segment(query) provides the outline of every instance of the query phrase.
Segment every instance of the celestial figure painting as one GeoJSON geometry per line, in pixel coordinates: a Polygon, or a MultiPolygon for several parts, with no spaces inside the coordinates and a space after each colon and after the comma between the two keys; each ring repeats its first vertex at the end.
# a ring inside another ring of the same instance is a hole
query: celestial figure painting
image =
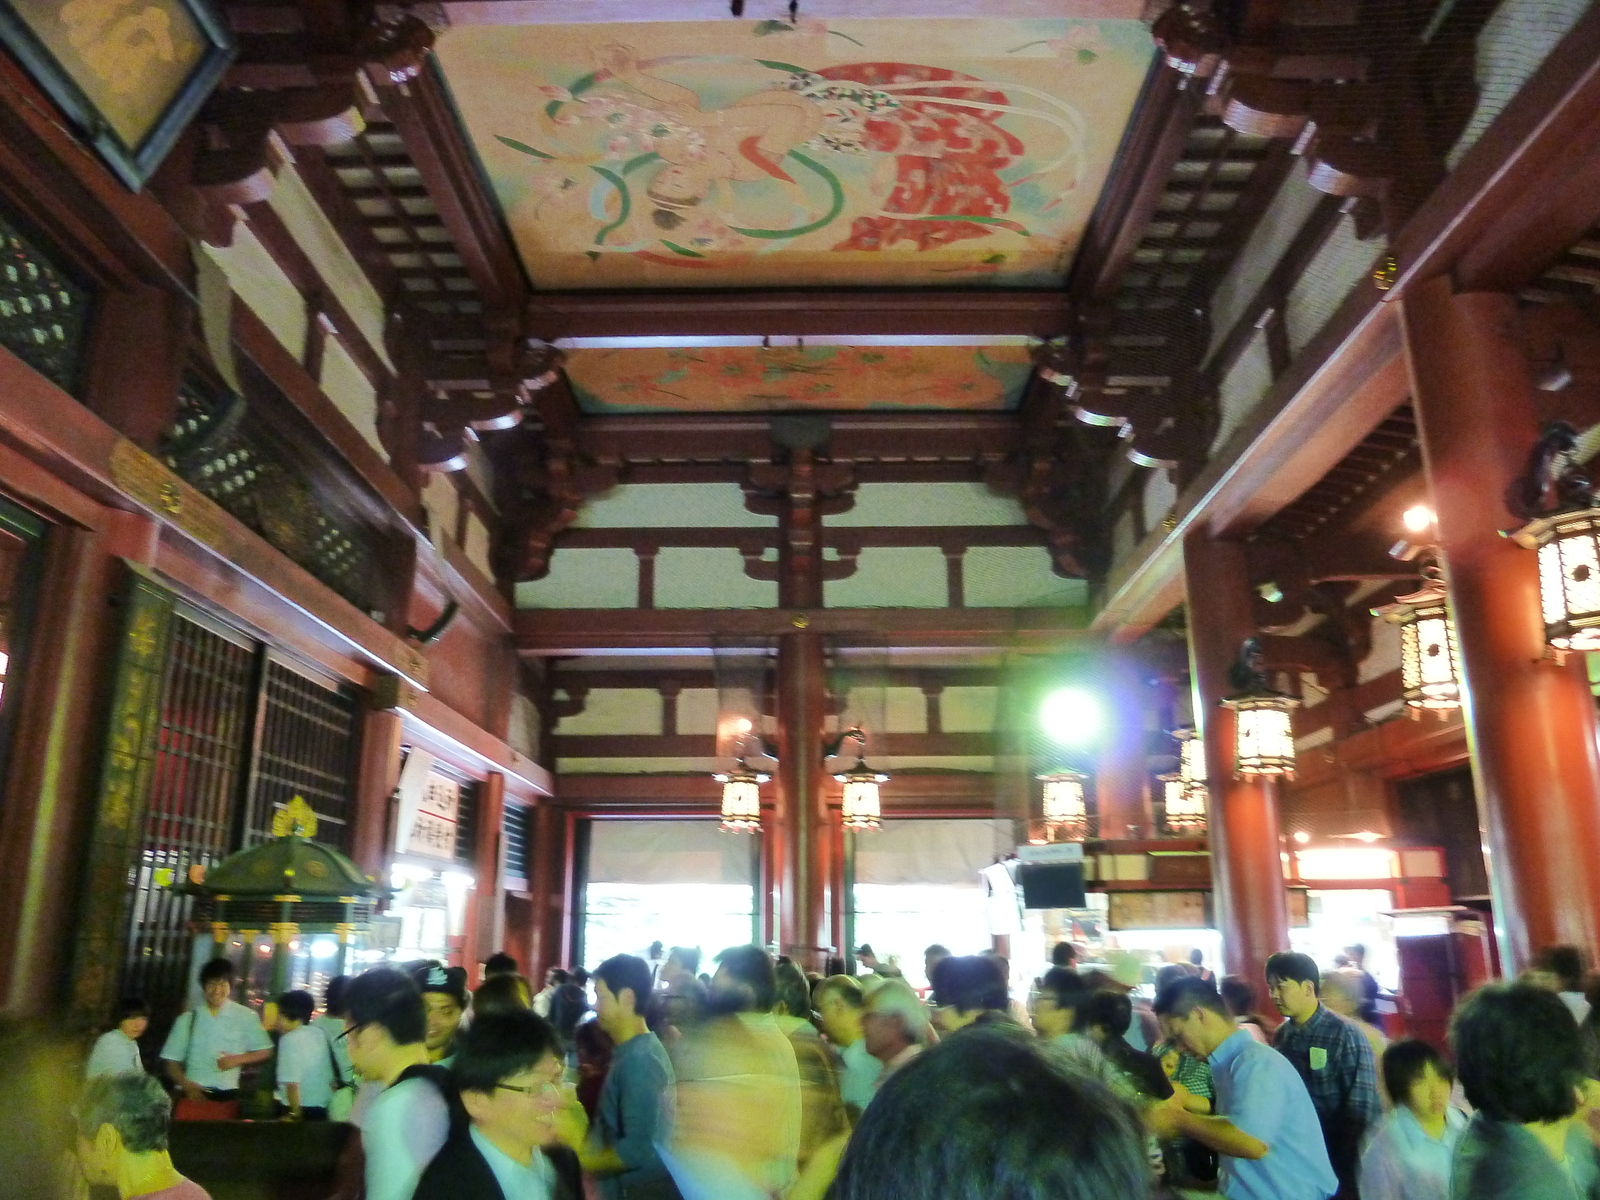
{"type": "Polygon", "coordinates": [[[818,21],[452,28],[438,45],[445,77],[535,284],[540,287],[865,285],[1050,286],[1064,278],[1153,55],[1147,29],[1139,21],[939,19],[919,22],[818,21]]]}

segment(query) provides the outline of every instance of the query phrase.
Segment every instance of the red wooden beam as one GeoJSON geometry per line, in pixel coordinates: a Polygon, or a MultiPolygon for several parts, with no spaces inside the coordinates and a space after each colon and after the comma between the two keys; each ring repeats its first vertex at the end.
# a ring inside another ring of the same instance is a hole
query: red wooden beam
{"type": "MultiPolygon", "coordinates": [[[[729,16],[729,0],[678,0],[666,9],[651,0],[589,0],[581,5],[554,4],[547,0],[445,0],[437,5],[450,25],[504,25],[681,21],[726,21],[729,16]]],[[[809,18],[839,19],[972,17],[973,7],[963,0],[808,0],[803,15],[809,18]]],[[[1143,0],[1068,0],[1062,3],[1042,3],[1037,0],[985,0],[981,14],[988,19],[1031,18],[1141,19],[1148,7],[1143,0]]],[[[791,20],[787,0],[750,0],[744,11],[745,20],[791,20]]]]}
{"type": "Polygon", "coordinates": [[[1121,148],[1081,244],[1069,284],[1069,291],[1080,303],[1091,304],[1111,299],[1171,179],[1173,167],[1182,156],[1189,132],[1204,99],[1204,89],[1159,58],[1153,64],[1132,122],[1123,136],[1121,148]]]}
{"type": "Polygon", "coordinates": [[[731,638],[769,639],[803,627],[847,641],[854,635],[867,643],[904,647],[1062,649],[1088,640],[1081,610],[1065,608],[837,609],[778,609],[736,610],[696,609],[562,609],[518,611],[515,621],[516,644],[521,652],[537,656],[603,652],[697,650],[707,652],[731,638]]]}
{"type": "MultiPolygon", "coordinates": [[[[644,735],[622,734],[591,734],[554,736],[552,753],[556,759],[624,758],[629,759],[669,758],[716,758],[718,738],[711,734],[666,734],[644,735]]],[[[874,755],[917,757],[987,757],[997,753],[996,735],[989,733],[888,733],[874,737],[874,755]]]]}
{"type": "Polygon", "coordinates": [[[1460,290],[1515,290],[1537,276],[1600,219],[1600,156],[1591,151],[1600,141],[1600,8],[1590,7],[1396,238],[1393,247],[1401,272],[1387,299],[1394,300],[1410,285],[1445,271],[1453,272],[1460,290]]]}
{"type": "Polygon", "coordinates": [[[376,80],[383,110],[393,122],[451,236],[452,241],[490,314],[512,314],[520,311],[528,291],[518,257],[501,220],[497,204],[484,185],[444,87],[430,61],[430,68],[410,82],[397,86],[386,79],[376,80]]]}
{"type": "Polygon", "coordinates": [[[1071,307],[1065,294],[1057,290],[963,290],[861,289],[848,291],[742,290],[708,292],[654,291],[637,292],[549,291],[532,293],[526,305],[528,334],[550,341],[565,337],[756,336],[941,335],[945,336],[1024,335],[1046,338],[1068,331],[1071,307]]]}
{"type": "MultiPolygon", "coordinates": [[[[1018,547],[1045,546],[1046,534],[1032,526],[961,526],[825,527],[822,534],[823,546],[858,551],[864,547],[987,546],[1018,547]]],[[[558,538],[559,548],[596,548],[687,547],[704,548],[775,547],[780,540],[776,528],[734,527],[666,528],[651,527],[566,529],[558,538]]]]}

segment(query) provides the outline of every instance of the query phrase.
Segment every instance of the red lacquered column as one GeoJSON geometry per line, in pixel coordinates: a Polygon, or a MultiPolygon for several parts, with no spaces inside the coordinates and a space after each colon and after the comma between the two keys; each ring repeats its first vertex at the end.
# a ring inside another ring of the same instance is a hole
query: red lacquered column
{"type": "Polygon", "coordinates": [[[1288,916],[1275,783],[1265,779],[1234,777],[1236,716],[1218,703],[1229,694],[1228,671],[1245,639],[1256,635],[1243,545],[1197,532],[1186,537],[1184,551],[1195,718],[1204,740],[1210,787],[1208,822],[1216,919],[1223,938],[1225,970],[1249,980],[1267,1011],[1263,972],[1265,960],[1272,953],[1289,948],[1288,916]]]}
{"type": "Polygon", "coordinates": [[[1600,770],[1595,707],[1580,655],[1561,666],[1545,655],[1536,555],[1499,535],[1519,523],[1503,506],[1507,485],[1521,472],[1542,425],[1538,399],[1516,335],[1516,300],[1501,293],[1454,294],[1447,278],[1412,289],[1402,302],[1404,336],[1424,459],[1432,491],[1466,686],[1465,716],[1486,847],[1502,958],[1508,971],[1522,970],[1541,947],[1560,942],[1577,943],[1593,957],[1600,945],[1600,770]]]}

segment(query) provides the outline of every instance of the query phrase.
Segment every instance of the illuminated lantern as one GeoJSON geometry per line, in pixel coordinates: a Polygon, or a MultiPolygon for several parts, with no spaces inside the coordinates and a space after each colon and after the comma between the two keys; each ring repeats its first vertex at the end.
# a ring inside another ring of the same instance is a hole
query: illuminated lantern
{"type": "Polygon", "coordinates": [[[735,771],[717,774],[712,777],[722,785],[721,816],[721,829],[728,832],[757,833],[761,828],[759,784],[767,782],[770,778],[768,774],[751,771],[743,758],[739,758],[735,771]]]}
{"type": "Polygon", "coordinates": [[[1600,651],[1600,509],[1590,508],[1563,512],[1534,520],[1513,535],[1518,544],[1537,550],[1542,608],[1546,640],[1553,648],[1564,651],[1600,651]]]}
{"type": "Polygon", "coordinates": [[[1445,711],[1459,708],[1461,704],[1460,658],[1454,625],[1449,616],[1445,591],[1437,566],[1424,568],[1424,588],[1418,592],[1396,598],[1395,603],[1372,610],[1373,614],[1398,625],[1401,638],[1402,694],[1412,716],[1420,715],[1423,710],[1445,711]]]}
{"type": "Polygon", "coordinates": [[[878,830],[881,826],[881,798],[879,785],[890,780],[887,774],[875,772],[866,766],[863,758],[858,756],[855,764],[849,771],[834,775],[835,780],[844,784],[841,805],[842,823],[845,828],[857,830],[878,830]]]}
{"type": "Polygon", "coordinates": [[[1085,791],[1086,776],[1070,770],[1059,770],[1038,776],[1043,785],[1042,815],[1046,826],[1067,840],[1084,840],[1088,834],[1088,816],[1085,791]]]}
{"type": "Polygon", "coordinates": [[[1230,682],[1240,691],[1220,702],[1236,714],[1235,776],[1293,777],[1296,759],[1291,714],[1300,703],[1298,698],[1276,691],[1267,685],[1260,642],[1252,637],[1243,643],[1239,658],[1230,672],[1230,682]]]}
{"type": "Polygon", "coordinates": [[[1158,776],[1163,785],[1165,825],[1172,832],[1202,834],[1206,831],[1207,777],[1203,743],[1194,729],[1179,729],[1172,734],[1180,743],[1180,769],[1178,773],[1158,776]]]}
{"type": "Polygon", "coordinates": [[[1572,425],[1556,422],[1549,425],[1531,455],[1528,471],[1507,490],[1507,508],[1529,523],[1511,535],[1518,544],[1537,551],[1542,613],[1547,644],[1559,651],[1600,651],[1600,502],[1581,464],[1596,451],[1593,430],[1580,439],[1572,425]]]}

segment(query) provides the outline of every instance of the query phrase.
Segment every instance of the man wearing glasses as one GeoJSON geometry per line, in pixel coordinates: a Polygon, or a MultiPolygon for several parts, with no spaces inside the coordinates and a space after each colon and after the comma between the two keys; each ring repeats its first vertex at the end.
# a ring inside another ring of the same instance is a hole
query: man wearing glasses
{"type": "Polygon", "coordinates": [[[358,1118],[365,1160],[366,1200],[411,1200],[424,1169],[444,1145],[451,1129],[453,1092],[447,1069],[429,1064],[426,1010],[416,983],[402,971],[379,967],[354,978],[345,992],[345,1030],[342,1038],[354,1067],[368,1086],[381,1088],[358,1118]]]}
{"type": "Polygon", "coordinates": [[[582,1200],[583,1194],[577,1156],[571,1149],[557,1144],[557,1120],[565,1100],[554,1031],[546,1021],[528,1010],[480,1015],[458,1036],[451,1071],[469,1122],[457,1127],[422,1174],[414,1200],[582,1200]]]}

